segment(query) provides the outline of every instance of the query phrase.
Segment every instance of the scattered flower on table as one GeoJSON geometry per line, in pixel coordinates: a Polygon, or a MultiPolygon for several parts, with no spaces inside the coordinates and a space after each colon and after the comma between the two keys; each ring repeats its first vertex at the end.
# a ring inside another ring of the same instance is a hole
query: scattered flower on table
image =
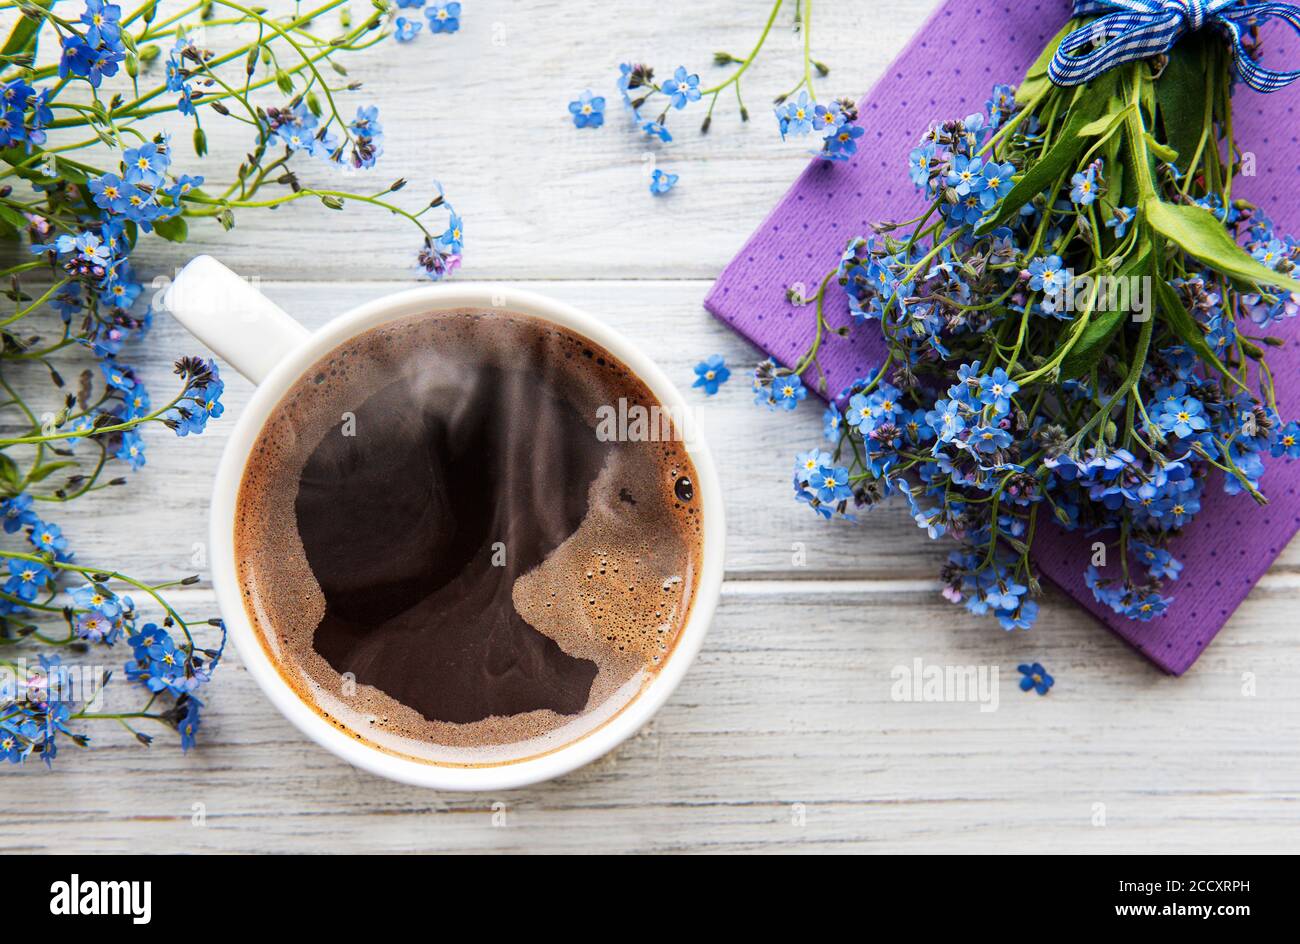
{"type": "Polygon", "coordinates": [[[588,89],[582,92],[577,99],[569,103],[568,108],[575,126],[579,128],[599,128],[604,124],[605,98],[593,95],[592,90],[588,89]]]}
{"type": "Polygon", "coordinates": [[[1038,663],[1018,665],[1018,669],[1022,676],[1019,684],[1022,691],[1034,690],[1041,696],[1047,694],[1054,684],[1054,678],[1048,674],[1042,665],[1038,663]]]}
{"type": "Polygon", "coordinates": [[[664,82],[662,90],[674,108],[683,109],[691,102],[700,100],[701,96],[699,75],[688,72],[684,66],[678,66],[675,71],[673,77],[664,82]]]}
{"type": "Polygon", "coordinates": [[[673,139],[671,134],[660,120],[645,121],[641,125],[641,130],[648,136],[657,139],[663,143],[670,143],[673,139]]]}
{"type": "Polygon", "coordinates": [[[426,8],[426,15],[431,33],[453,33],[458,31],[460,23],[461,3],[457,2],[450,2],[442,4],[435,3],[426,8]]]}
{"type": "Polygon", "coordinates": [[[706,395],[711,396],[716,394],[721,386],[730,378],[731,373],[722,355],[713,355],[694,366],[696,378],[692,386],[698,388],[703,388],[706,395]]]}
{"type": "Polygon", "coordinates": [[[653,195],[658,196],[665,194],[673,188],[679,180],[679,175],[669,173],[657,168],[653,170],[649,186],[649,190],[653,195]]]}
{"type": "Polygon", "coordinates": [[[404,17],[397,17],[395,21],[395,40],[402,43],[410,42],[416,37],[423,27],[423,23],[417,20],[411,20],[404,17]]]}

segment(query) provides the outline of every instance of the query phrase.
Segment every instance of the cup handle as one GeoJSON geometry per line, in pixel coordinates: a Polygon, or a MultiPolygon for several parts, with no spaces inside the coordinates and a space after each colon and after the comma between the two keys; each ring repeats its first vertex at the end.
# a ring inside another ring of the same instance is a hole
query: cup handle
{"type": "Polygon", "coordinates": [[[253,384],[260,384],[276,364],[307,339],[310,332],[243,278],[209,255],[199,255],[184,266],[164,295],[162,305],[183,326],[253,384]]]}

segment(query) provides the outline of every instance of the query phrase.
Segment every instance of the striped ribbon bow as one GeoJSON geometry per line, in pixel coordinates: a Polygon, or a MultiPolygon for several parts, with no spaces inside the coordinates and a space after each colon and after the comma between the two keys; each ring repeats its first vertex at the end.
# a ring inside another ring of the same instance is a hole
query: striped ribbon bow
{"type": "Polygon", "coordinates": [[[1287,2],[1245,2],[1241,0],[1074,0],[1074,17],[1100,16],[1065,37],[1049,66],[1049,77],[1057,85],[1072,86],[1081,84],[1118,65],[1168,51],[1182,34],[1211,24],[1228,33],[1238,73],[1251,88],[1264,93],[1276,91],[1300,77],[1300,71],[1277,71],[1264,68],[1247,54],[1242,35],[1262,21],[1277,17],[1300,33],[1300,8],[1287,2]],[[1101,45],[1081,55],[1074,54],[1100,41],[1101,45]]]}

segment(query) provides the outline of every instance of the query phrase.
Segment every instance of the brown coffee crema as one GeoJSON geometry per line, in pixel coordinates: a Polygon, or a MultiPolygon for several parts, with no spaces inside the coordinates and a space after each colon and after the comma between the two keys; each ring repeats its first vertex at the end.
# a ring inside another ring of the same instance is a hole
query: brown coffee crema
{"type": "Polygon", "coordinates": [[[269,656],[299,695],[333,725],[386,751],[446,764],[495,763],[548,752],[598,727],[625,707],[667,659],[690,611],[699,576],[702,528],[694,471],[675,424],[641,380],[608,351],[561,327],[514,312],[455,310],[399,319],[360,334],[314,364],[275,407],[253,445],[238,496],[235,550],[244,605],[269,656]]]}

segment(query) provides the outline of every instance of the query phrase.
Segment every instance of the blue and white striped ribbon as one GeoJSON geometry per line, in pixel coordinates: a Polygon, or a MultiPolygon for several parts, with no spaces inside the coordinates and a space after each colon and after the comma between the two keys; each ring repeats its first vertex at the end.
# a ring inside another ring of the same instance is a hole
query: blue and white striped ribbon
{"type": "Polygon", "coordinates": [[[1263,93],[1273,92],[1300,78],[1300,71],[1268,70],[1249,56],[1242,38],[1253,26],[1272,18],[1280,18],[1300,34],[1300,8],[1288,2],[1246,2],[1242,0],[1074,0],[1074,17],[1098,16],[1064,38],[1049,67],[1049,77],[1055,84],[1067,86],[1083,84],[1117,65],[1167,52],[1182,34],[1212,24],[1229,34],[1238,75],[1252,88],[1263,93]]]}

